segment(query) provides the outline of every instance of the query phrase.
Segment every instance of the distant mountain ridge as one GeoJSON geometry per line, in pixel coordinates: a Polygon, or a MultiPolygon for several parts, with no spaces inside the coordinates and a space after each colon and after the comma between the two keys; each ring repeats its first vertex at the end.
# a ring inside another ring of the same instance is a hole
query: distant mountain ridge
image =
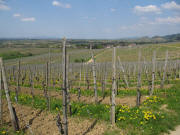
{"type": "Polygon", "coordinates": [[[164,38],[168,40],[178,40],[179,42],[180,38],[180,33],[178,34],[167,35],[162,38],[164,38]]]}
{"type": "Polygon", "coordinates": [[[174,40],[180,41],[180,33],[176,34],[174,34],[162,36],[155,36],[151,38],[153,39],[162,39],[170,41],[176,41],[174,40]]]}

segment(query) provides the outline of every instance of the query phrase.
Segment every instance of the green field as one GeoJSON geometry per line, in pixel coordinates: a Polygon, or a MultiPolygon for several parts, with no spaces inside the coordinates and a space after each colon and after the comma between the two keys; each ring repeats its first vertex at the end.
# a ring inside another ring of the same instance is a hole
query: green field
{"type": "MultiPolygon", "coordinates": [[[[155,49],[156,53],[157,60],[161,60],[165,59],[165,56],[167,49],[169,54],[169,59],[179,59],[180,57],[180,44],[179,42],[177,43],[160,44],[146,45],[136,46],[131,48],[127,47],[119,48],[117,48],[117,56],[119,56],[121,60],[121,61],[128,62],[128,61],[131,62],[138,61],[138,55],[140,49],[143,57],[142,60],[151,61],[152,59],[153,52],[155,49]]],[[[106,52],[101,55],[99,55],[96,57],[96,61],[99,62],[111,62],[112,60],[112,49],[105,49],[106,52]]]]}

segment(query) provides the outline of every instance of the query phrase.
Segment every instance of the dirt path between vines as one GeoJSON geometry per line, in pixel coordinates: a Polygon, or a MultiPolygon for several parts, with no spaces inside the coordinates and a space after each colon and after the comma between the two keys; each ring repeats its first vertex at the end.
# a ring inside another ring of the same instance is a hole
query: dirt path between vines
{"type": "MultiPolygon", "coordinates": [[[[105,49],[104,51],[94,56],[94,58],[96,58],[100,55],[104,54],[106,52],[110,50],[105,49]]],[[[87,64],[92,63],[93,62],[92,57],[90,60],[85,63],[87,64]]]]}
{"type": "MultiPolygon", "coordinates": [[[[128,105],[130,107],[134,107],[136,104],[136,96],[128,96],[124,97],[116,97],[116,105],[120,104],[124,105],[128,105]]],[[[94,103],[95,101],[94,97],[90,96],[81,96],[80,98],[80,102],[89,103],[94,103]]],[[[51,91],[50,93],[51,97],[58,99],[62,99],[62,96],[60,92],[55,91],[51,91]]],[[[110,97],[106,97],[103,99],[102,97],[98,97],[99,102],[102,104],[110,104],[110,97]]],[[[20,93],[27,94],[31,95],[31,89],[26,87],[21,87],[21,89],[20,93]]],[[[37,95],[44,96],[43,90],[34,89],[34,95],[37,95]]],[[[77,95],[75,94],[70,94],[70,97],[71,101],[78,101],[77,95]]],[[[11,86],[9,87],[11,91],[15,91],[16,86],[11,86]]],[[[143,102],[146,98],[148,96],[142,96],[141,98],[141,102],[143,102]]]]}
{"type": "MultiPolygon", "coordinates": [[[[135,90],[138,88],[135,86],[127,88],[121,87],[120,86],[119,90],[135,90]]],[[[166,89],[171,87],[174,85],[172,84],[171,84],[164,85],[164,89],[165,87],[166,89]]],[[[82,91],[83,90],[86,90],[87,88],[87,86],[81,86],[82,91]]],[[[147,89],[150,87],[146,86],[141,86],[141,89],[147,89]]],[[[154,85],[155,89],[160,89],[160,85],[155,85],[155,87],[154,85]]],[[[89,86],[89,89],[93,90],[94,88],[94,86],[89,86]]],[[[97,89],[101,90],[102,87],[101,86],[97,86],[97,89]]],[[[76,88],[79,86],[75,86],[72,88],[76,88]]],[[[108,88],[107,87],[107,89],[108,89],[108,88]]],[[[110,88],[109,87],[109,89],[110,89],[110,88]]]]}
{"type": "MultiPolygon", "coordinates": [[[[20,129],[26,131],[24,132],[28,135],[29,135],[33,134],[31,133],[32,131],[34,135],[59,135],[58,127],[56,125],[56,114],[51,113],[44,111],[43,111],[26,106],[16,104],[12,104],[15,108],[17,115],[19,119],[20,129]],[[26,128],[28,124],[30,128],[26,128]]],[[[68,117],[69,124],[68,122],[69,130],[69,135],[102,135],[108,128],[109,124],[105,122],[99,121],[95,121],[95,119],[88,119],[76,117],[70,117],[69,119],[68,117]],[[88,131],[88,130],[91,126],[92,128],[92,129],[88,131]]],[[[3,105],[3,122],[7,124],[8,124],[9,127],[11,127],[9,112],[6,101],[4,100],[3,99],[4,104],[3,105]]],[[[61,118],[62,120],[62,115],[61,118]]]]}
{"type": "Polygon", "coordinates": [[[170,135],[180,135],[180,126],[176,127],[175,131],[172,131],[171,130],[170,135]]]}

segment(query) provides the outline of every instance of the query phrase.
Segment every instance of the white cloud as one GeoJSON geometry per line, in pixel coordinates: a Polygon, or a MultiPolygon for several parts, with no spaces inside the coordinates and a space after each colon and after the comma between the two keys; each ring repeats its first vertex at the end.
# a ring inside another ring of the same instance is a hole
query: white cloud
{"type": "Polygon", "coordinates": [[[96,17],[92,17],[84,16],[85,17],[81,17],[86,20],[93,21],[97,19],[96,17]]]}
{"type": "Polygon", "coordinates": [[[177,16],[175,17],[160,18],[156,18],[156,23],[163,24],[180,24],[180,17],[177,16]]]}
{"type": "Polygon", "coordinates": [[[62,3],[58,1],[53,1],[52,4],[53,6],[57,6],[63,8],[71,8],[71,5],[66,3],[62,3]]]}
{"type": "Polygon", "coordinates": [[[115,12],[117,10],[113,8],[110,9],[111,12],[115,12]]]}
{"type": "Polygon", "coordinates": [[[53,1],[52,4],[54,6],[60,6],[61,4],[61,3],[57,1],[53,1]]]}
{"type": "Polygon", "coordinates": [[[141,6],[138,5],[134,7],[135,14],[136,13],[141,13],[139,14],[144,13],[153,13],[160,14],[161,12],[160,7],[159,9],[156,5],[152,5],[144,6],[145,7],[141,6]]]}
{"type": "Polygon", "coordinates": [[[161,7],[165,9],[176,10],[180,10],[180,5],[173,1],[172,2],[168,2],[164,4],[161,5],[161,7]]]}
{"type": "Polygon", "coordinates": [[[36,18],[34,17],[26,17],[20,14],[20,13],[17,13],[13,14],[14,19],[15,18],[18,18],[20,21],[25,22],[32,22],[36,21],[36,18]]]}
{"type": "Polygon", "coordinates": [[[2,0],[1,2],[0,0],[0,10],[10,10],[10,7],[6,6],[8,5],[3,4],[2,0]]]}
{"type": "Polygon", "coordinates": [[[28,18],[22,18],[21,21],[26,22],[34,22],[36,19],[34,17],[30,17],[28,18]]]}
{"type": "Polygon", "coordinates": [[[17,13],[13,14],[13,17],[21,17],[21,14],[17,13]]]}
{"type": "Polygon", "coordinates": [[[167,27],[168,29],[171,25],[171,27],[175,27],[179,25],[180,23],[180,17],[176,16],[174,17],[158,18],[156,18],[156,19],[152,21],[153,20],[148,20],[141,22],[130,25],[122,26],[117,29],[119,32],[130,30],[136,30],[136,31],[148,29],[148,30],[152,30],[149,28],[157,28],[164,27],[164,25],[167,25],[166,29],[167,27]]]}

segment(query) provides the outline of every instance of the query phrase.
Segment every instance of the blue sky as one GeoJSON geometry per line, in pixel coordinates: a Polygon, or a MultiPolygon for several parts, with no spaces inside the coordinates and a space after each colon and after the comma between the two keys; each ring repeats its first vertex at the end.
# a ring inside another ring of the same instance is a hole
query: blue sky
{"type": "Polygon", "coordinates": [[[6,37],[4,38],[12,37],[16,38],[25,37],[49,37],[60,38],[64,36],[68,38],[117,38],[134,37],[147,36],[164,35],[176,33],[180,33],[180,0],[0,0],[0,38],[6,37]]]}

